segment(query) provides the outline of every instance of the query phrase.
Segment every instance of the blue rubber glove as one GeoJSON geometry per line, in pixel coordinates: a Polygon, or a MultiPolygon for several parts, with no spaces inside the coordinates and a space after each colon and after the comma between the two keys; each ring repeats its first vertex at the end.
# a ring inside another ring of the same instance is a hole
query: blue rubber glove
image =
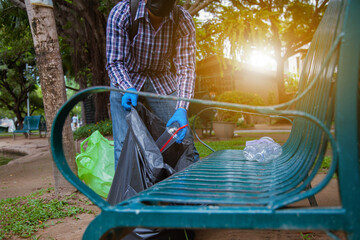
{"type": "MultiPolygon", "coordinates": [[[[138,96],[137,94],[127,93],[125,93],[122,98],[121,104],[125,110],[130,111],[131,109],[131,105],[135,107],[137,106],[137,102],[138,96]]],[[[126,90],[128,91],[132,91],[136,92],[138,91],[134,88],[130,88],[126,90]]]]}
{"type": "MultiPolygon", "coordinates": [[[[168,127],[172,125],[172,124],[176,122],[180,125],[178,126],[181,127],[187,124],[188,124],[187,113],[186,109],[182,108],[178,108],[168,122],[166,126],[168,127]]],[[[187,127],[185,127],[178,132],[178,137],[176,141],[178,143],[182,143],[182,142],[185,137],[187,129],[187,127]]]]}

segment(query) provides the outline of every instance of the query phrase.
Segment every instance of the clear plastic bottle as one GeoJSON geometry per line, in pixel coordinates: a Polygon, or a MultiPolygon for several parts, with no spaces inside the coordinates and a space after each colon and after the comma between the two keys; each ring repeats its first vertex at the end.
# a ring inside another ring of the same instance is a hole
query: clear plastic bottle
{"type": "Polygon", "coordinates": [[[163,133],[156,141],[156,143],[159,148],[161,152],[163,152],[171,146],[177,139],[178,135],[173,133],[176,133],[178,129],[178,125],[174,124],[166,128],[165,131],[163,133]]]}
{"type": "Polygon", "coordinates": [[[249,146],[245,147],[245,148],[243,152],[246,159],[250,161],[256,161],[255,155],[257,154],[257,149],[256,147],[251,145],[252,146],[249,146]]]}
{"type": "Polygon", "coordinates": [[[172,126],[166,127],[166,131],[168,132],[170,136],[173,136],[173,138],[175,141],[178,137],[178,136],[177,134],[173,134],[177,132],[178,128],[178,127],[174,125],[170,125],[172,126]]]}
{"type": "MultiPolygon", "coordinates": [[[[178,123],[174,122],[176,123],[174,123],[168,127],[166,127],[166,131],[170,134],[168,135],[172,135],[173,137],[172,141],[174,141],[178,140],[180,132],[185,130],[186,132],[187,130],[188,124],[184,126],[180,127],[178,123]],[[174,134],[175,133],[177,134],[174,134]]],[[[185,137],[182,141],[183,144],[187,145],[191,144],[191,140],[185,136],[185,137]]]]}
{"type": "Polygon", "coordinates": [[[264,137],[258,140],[248,141],[246,142],[246,146],[243,152],[246,159],[250,161],[266,162],[274,159],[278,157],[282,154],[282,147],[271,138],[269,137],[264,137]]]}

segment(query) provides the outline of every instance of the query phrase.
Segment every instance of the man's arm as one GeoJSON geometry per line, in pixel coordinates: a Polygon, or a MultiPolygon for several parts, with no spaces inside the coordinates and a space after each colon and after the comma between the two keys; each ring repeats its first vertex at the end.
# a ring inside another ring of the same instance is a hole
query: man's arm
{"type": "MultiPolygon", "coordinates": [[[[177,28],[177,36],[179,36],[176,42],[176,53],[173,60],[176,70],[176,76],[178,84],[177,89],[178,97],[187,98],[192,98],[194,94],[195,84],[195,67],[196,47],[196,43],[195,26],[191,15],[187,11],[182,8],[179,17],[179,25],[177,28]]],[[[183,101],[178,101],[176,108],[183,108],[187,109],[190,103],[183,101]]]]}
{"type": "MultiPolygon", "coordinates": [[[[178,97],[187,98],[192,98],[194,94],[195,80],[195,61],[196,47],[195,26],[192,18],[190,14],[182,8],[181,10],[183,13],[179,15],[179,24],[176,35],[180,37],[176,40],[176,53],[173,59],[176,71],[177,91],[178,97]]],[[[183,101],[178,101],[176,107],[177,109],[173,115],[168,122],[166,126],[169,126],[176,122],[178,123],[180,128],[188,124],[187,115],[187,109],[190,103],[183,101]]],[[[186,128],[182,128],[179,133],[179,136],[176,142],[181,143],[185,137],[186,133],[186,128]]]]}
{"type": "Polygon", "coordinates": [[[129,61],[130,55],[130,42],[127,31],[130,21],[129,4],[124,4],[120,3],[113,8],[108,18],[107,27],[106,45],[107,61],[107,68],[109,76],[111,82],[114,87],[121,88],[125,90],[129,88],[134,88],[131,82],[125,62],[129,61]],[[129,14],[124,14],[125,11],[129,14]]]}

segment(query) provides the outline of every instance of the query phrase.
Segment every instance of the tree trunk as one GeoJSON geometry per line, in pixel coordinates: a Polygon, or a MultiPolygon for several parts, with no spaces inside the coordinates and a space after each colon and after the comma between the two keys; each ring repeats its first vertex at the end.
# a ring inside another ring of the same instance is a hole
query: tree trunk
{"type": "MultiPolygon", "coordinates": [[[[100,5],[99,1],[93,0],[79,0],[66,4],[69,6],[65,7],[61,1],[53,1],[56,3],[55,12],[57,18],[57,22],[60,23],[60,27],[66,25],[68,22],[72,23],[71,28],[62,28],[61,31],[64,36],[71,36],[72,41],[67,42],[74,48],[73,69],[76,80],[80,85],[80,89],[88,87],[87,84],[89,82],[91,86],[99,86],[103,85],[108,86],[110,82],[106,70],[105,72],[106,58],[106,26],[107,20],[104,14],[100,10],[99,12],[100,5]],[[89,73],[86,69],[90,70],[92,74],[91,79],[87,78],[89,73]],[[85,77],[79,76],[79,73],[84,76],[85,77]],[[82,83],[79,81],[86,80],[82,83]]],[[[104,107],[109,101],[109,93],[99,93],[94,96],[94,105],[95,111],[92,117],[96,123],[109,117],[107,111],[104,107]]],[[[87,119],[82,119],[85,124],[87,119]]],[[[93,109],[87,109],[87,111],[91,111],[93,109]]]]}
{"type": "MultiPolygon", "coordinates": [[[[86,20],[85,27],[86,25],[87,41],[89,48],[89,53],[91,57],[91,67],[93,76],[92,86],[100,86],[102,85],[109,86],[110,82],[106,70],[105,72],[106,60],[106,25],[107,21],[103,14],[97,10],[100,6],[98,1],[91,0],[81,1],[77,1],[74,3],[78,8],[82,16],[86,20]]],[[[107,108],[105,107],[109,101],[109,93],[99,93],[94,95],[95,121],[98,122],[109,118],[107,108]]]]}
{"type": "Polygon", "coordinates": [[[278,30],[275,26],[275,24],[272,24],[272,30],[274,34],[273,40],[274,44],[274,52],[276,63],[277,63],[276,78],[278,90],[278,97],[279,103],[285,102],[286,97],[285,94],[284,74],[284,61],[282,57],[282,55],[281,48],[282,50],[281,42],[279,37],[278,30]]]}
{"type": "MultiPolygon", "coordinates": [[[[61,106],[66,100],[65,84],[59,46],[58,37],[56,29],[54,13],[52,8],[41,6],[37,6],[30,4],[30,0],[25,0],[26,8],[33,38],[36,57],[36,61],[39,72],[40,81],[43,97],[44,107],[47,127],[47,131],[51,134],[51,130],[52,124],[57,112],[61,106]]],[[[68,117],[63,130],[63,140],[65,156],[71,169],[76,173],[75,155],[74,142],[70,124],[70,120],[68,117]]],[[[57,194],[64,195],[70,194],[75,190],[73,186],[65,180],[58,170],[54,163],[54,171],[55,189],[57,194]]]]}
{"type": "Polygon", "coordinates": [[[21,114],[19,110],[15,109],[14,108],[14,112],[17,119],[17,123],[16,121],[15,124],[16,126],[14,127],[19,127],[19,129],[22,129],[23,127],[23,123],[24,119],[21,114]]]}
{"type": "Polygon", "coordinates": [[[279,101],[280,103],[285,102],[287,101],[287,97],[285,91],[284,73],[284,61],[282,58],[278,58],[280,59],[277,59],[277,66],[276,75],[278,90],[278,95],[279,101]]]}
{"type": "MultiPolygon", "coordinates": [[[[272,42],[274,47],[274,51],[275,59],[277,63],[276,79],[277,81],[278,91],[278,95],[279,103],[284,102],[286,99],[285,89],[284,78],[284,60],[282,56],[282,43],[280,38],[279,27],[279,20],[274,17],[270,17],[271,27],[272,35],[273,33],[272,42]]],[[[268,10],[271,12],[271,9],[268,10]]]]}

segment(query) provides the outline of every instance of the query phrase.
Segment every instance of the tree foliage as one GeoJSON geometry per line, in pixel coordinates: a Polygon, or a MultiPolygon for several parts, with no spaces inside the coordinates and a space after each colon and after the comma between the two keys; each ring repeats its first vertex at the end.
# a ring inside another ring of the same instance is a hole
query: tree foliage
{"type": "Polygon", "coordinates": [[[309,0],[231,0],[229,5],[221,4],[214,11],[214,17],[209,20],[205,25],[208,33],[207,39],[214,39],[218,50],[218,54],[222,54],[227,43],[230,44],[230,52],[234,58],[245,58],[251,49],[255,49],[268,52],[277,63],[277,75],[280,99],[284,97],[284,62],[290,57],[299,52],[303,52],[303,47],[310,42],[315,31],[327,6],[328,0],[317,0],[313,1],[309,0]]]}
{"type": "MultiPolygon", "coordinates": [[[[232,103],[243,104],[256,106],[260,106],[264,105],[264,101],[259,95],[255,94],[237,91],[227,91],[222,93],[215,98],[216,101],[232,103]]],[[[236,123],[237,122],[239,118],[243,116],[243,113],[223,110],[218,110],[215,117],[215,120],[219,121],[230,122],[236,123]]],[[[236,110],[238,109],[234,109],[232,110],[236,110]]]]}
{"type": "Polygon", "coordinates": [[[36,70],[33,43],[26,14],[7,1],[1,0],[0,5],[0,11],[2,16],[0,19],[0,101],[3,114],[7,111],[8,117],[16,116],[19,123],[21,125],[25,115],[27,114],[27,92],[30,96],[30,115],[36,111],[42,112],[43,106],[41,97],[37,91],[38,87],[36,79],[36,70]]]}

